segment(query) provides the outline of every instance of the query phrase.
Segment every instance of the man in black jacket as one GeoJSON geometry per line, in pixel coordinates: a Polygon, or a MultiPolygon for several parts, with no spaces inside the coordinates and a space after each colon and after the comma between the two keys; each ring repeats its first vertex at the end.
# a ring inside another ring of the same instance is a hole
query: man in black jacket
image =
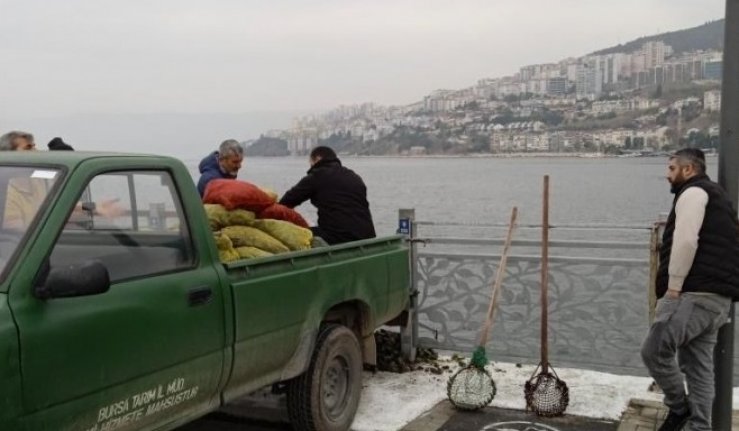
{"type": "Polygon", "coordinates": [[[667,221],[660,251],[660,261],[655,288],[659,300],[657,304],[654,322],[642,347],[642,357],[651,375],[664,391],[664,401],[670,411],[659,431],[681,430],[687,422],[692,431],[711,430],[711,414],[714,395],[713,353],[719,328],[726,322],[731,301],[739,299],[739,242],[737,238],[737,218],[727,194],[705,174],[705,157],[698,149],[684,149],[678,151],[669,159],[668,178],[675,196],[672,209],[667,221]],[[686,395],[685,381],[688,388],[686,395]]]}
{"type": "Polygon", "coordinates": [[[293,208],[308,200],[318,209],[318,226],[312,229],[315,235],[322,237],[329,245],[376,237],[367,197],[366,187],[360,176],[351,170],[343,166],[332,149],[324,146],[313,148],[310,154],[310,168],[305,176],[281,198],[280,204],[293,208]]]}
{"type": "Polygon", "coordinates": [[[74,150],[72,146],[63,141],[61,137],[54,137],[48,144],[48,146],[49,150],[54,151],[62,150],[67,151],[72,151],[74,150]]]}

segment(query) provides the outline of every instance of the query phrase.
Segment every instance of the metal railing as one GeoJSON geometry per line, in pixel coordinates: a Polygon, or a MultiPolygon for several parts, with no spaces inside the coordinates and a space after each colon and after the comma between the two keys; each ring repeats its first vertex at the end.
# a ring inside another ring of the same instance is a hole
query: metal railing
{"type": "MultiPolygon", "coordinates": [[[[657,267],[657,255],[661,223],[649,225],[552,225],[549,229],[565,238],[554,238],[549,243],[549,323],[550,357],[557,365],[636,375],[647,375],[639,354],[642,342],[651,321],[656,301],[653,288],[657,267]],[[604,230],[615,232],[615,238],[628,236],[629,240],[598,240],[604,230]]],[[[416,222],[414,210],[401,210],[401,233],[408,235],[411,249],[411,289],[414,307],[405,341],[416,346],[459,352],[470,352],[475,346],[491,294],[491,285],[497,269],[503,242],[493,231],[507,227],[503,224],[448,223],[416,222]],[[439,234],[439,228],[451,228],[447,234],[439,234]]],[[[525,238],[528,234],[520,232],[509,257],[495,326],[487,349],[492,360],[511,362],[537,363],[539,359],[540,337],[540,306],[539,299],[541,258],[538,252],[541,245],[539,240],[525,238]]],[[[518,225],[519,231],[529,229],[536,233],[542,226],[518,225]]]]}

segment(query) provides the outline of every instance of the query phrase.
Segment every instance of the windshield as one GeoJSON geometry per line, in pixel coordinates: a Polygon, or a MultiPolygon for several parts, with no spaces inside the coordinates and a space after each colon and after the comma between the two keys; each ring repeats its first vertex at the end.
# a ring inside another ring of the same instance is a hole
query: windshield
{"type": "Polygon", "coordinates": [[[55,169],[35,167],[0,166],[0,274],[4,273],[6,266],[16,252],[26,232],[32,228],[36,216],[53,186],[60,176],[59,171],[55,169]]]}

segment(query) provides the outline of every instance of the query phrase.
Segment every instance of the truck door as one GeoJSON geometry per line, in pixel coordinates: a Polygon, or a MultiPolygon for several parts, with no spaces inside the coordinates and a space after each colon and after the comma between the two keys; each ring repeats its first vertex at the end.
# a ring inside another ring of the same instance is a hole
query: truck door
{"type": "Polygon", "coordinates": [[[103,431],[137,429],[204,412],[218,403],[217,388],[223,367],[224,331],[224,305],[216,271],[205,259],[200,259],[180,197],[170,172],[151,168],[147,170],[108,171],[83,177],[91,179],[85,185],[82,179],[67,200],[62,193],[61,202],[71,202],[66,209],[55,209],[69,215],[64,223],[46,223],[42,233],[35,249],[40,270],[32,279],[18,280],[11,287],[10,303],[19,329],[25,418],[25,429],[103,431]],[[39,299],[33,288],[56,269],[77,267],[86,262],[101,262],[110,276],[110,290],[97,295],[39,299]]]}

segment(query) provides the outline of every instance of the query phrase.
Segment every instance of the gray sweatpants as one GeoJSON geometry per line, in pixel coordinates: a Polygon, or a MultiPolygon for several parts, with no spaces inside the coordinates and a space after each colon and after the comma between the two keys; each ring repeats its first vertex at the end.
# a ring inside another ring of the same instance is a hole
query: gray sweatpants
{"type": "Polygon", "coordinates": [[[681,415],[689,408],[691,413],[687,429],[694,431],[711,430],[711,415],[714,396],[714,386],[713,353],[716,342],[718,329],[726,322],[731,301],[728,297],[710,294],[683,293],[679,299],[662,298],[657,303],[655,319],[643,344],[641,352],[643,360],[651,375],[664,392],[664,403],[672,411],[681,415]],[[686,398],[685,385],[681,371],[685,374],[688,390],[686,398]]]}

